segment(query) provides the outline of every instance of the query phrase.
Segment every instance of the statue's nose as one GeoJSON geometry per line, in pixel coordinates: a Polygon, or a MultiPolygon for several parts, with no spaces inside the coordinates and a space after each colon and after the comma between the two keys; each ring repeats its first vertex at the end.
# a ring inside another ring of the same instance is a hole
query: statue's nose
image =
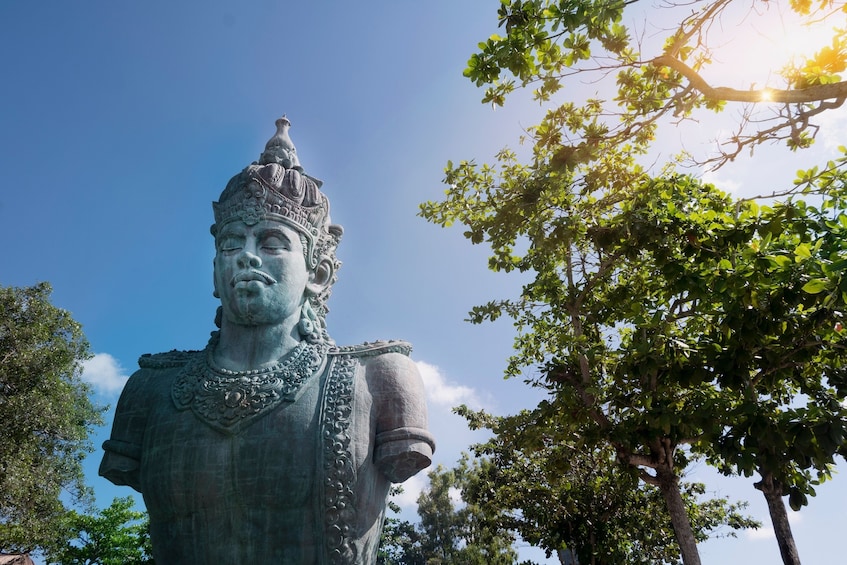
{"type": "Polygon", "coordinates": [[[240,268],[257,268],[261,267],[262,263],[261,258],[255,254],[249,251],[245,250],[239,255],[238,264],[240,268]]]}

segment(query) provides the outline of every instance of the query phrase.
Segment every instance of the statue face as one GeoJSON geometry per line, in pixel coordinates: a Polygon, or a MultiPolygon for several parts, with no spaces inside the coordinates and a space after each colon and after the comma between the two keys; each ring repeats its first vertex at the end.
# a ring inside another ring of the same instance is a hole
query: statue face
{"type": "Polygon", "coordinates": [[[298,232],[284,224],[274,221],[263,220],[251,226],[239,221],[230,222],[223,227],[216,237],[216,254],[214,262],[214,278],[215,288],[222,302],[224,320],[240,325],[277,325],[289,320],[298,321],[311,275],[306,266],[303,246],[298,232]]]}

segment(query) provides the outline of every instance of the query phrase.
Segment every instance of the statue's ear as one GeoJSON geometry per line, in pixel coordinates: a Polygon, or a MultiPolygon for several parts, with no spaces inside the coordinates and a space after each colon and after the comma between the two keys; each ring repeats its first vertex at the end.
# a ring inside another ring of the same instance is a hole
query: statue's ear
{"type": "Polygon", "coordinates": [[[220,298],[220,294],[218,289],[217,286],[216,266],[216,262],[213,258],[213,296],[216,298],[220,298]]]}
{"type": "Polygon", "coordinates": [[[319,261],[318,265],[310,275],[310,280],[306,287],[307,292],[314,296],[318,295],[326,289],[331,283],[334,272],[334,266],[332,262],[329,258],[323,257],[319,261]]]}

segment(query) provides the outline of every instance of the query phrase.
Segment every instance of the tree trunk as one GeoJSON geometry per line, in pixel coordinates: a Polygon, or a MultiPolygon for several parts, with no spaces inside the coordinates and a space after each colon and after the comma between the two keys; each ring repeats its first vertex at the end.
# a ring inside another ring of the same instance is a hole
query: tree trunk
{"type": "Polygon", "coordinates": [[[782,485],[774,479],[771,473],[759,471],[763,479],[754,486],[762,491],[766,499],[774,531],[784,565],[800,565],[799,554],[795,544],[782,494],[782,485]]]}
{"type": "Polygon", "coordinates": [[[660,466],[655,470],[659,488],[666,503],[677,542],[680,548],[684,565],[702,565],[696,545],[696,541],[679,488],[679,479],[672,470],[664,466],[660,466]]]}
{"type": "Polygon", "coordinates": [[[564,550],[557,550],[557,555],[561,565],[579,565],[579,563],[576,554],[571,550],[568,549],[564,550]]]}

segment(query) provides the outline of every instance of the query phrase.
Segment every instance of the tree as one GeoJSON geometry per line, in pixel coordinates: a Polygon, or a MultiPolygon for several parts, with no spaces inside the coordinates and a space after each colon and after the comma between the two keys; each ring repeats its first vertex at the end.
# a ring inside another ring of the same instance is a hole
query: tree
{"type": "Polygon", "coordinates": [[[847,3],[828,0],[790,0],[787,11],[779,2],[761,0],[745,3],[717,0],[665,3],[649,16],[651,22],[678,19],[678,23],[665,30],[664,41],[639,29],[631,11],[638,3],[634,0],[506,0],[499,3],[498,18],[507,35],[492,35],[469,60],[465,75],[479,86],[487,85],[484,101],[500,106],[517,87],[534,87],[534,98],[547,103],[577,75],[594,84],[606,77],[615,77],[615,95],[610,102],[596,97],[578,104],[570,101],[550,109],[543,122],[532,130],[537,145],[558,145],[558,160],[572,164],[594,160],[605,150],[620,145],[633,152],[651,145],[660,122],[691,119],[699,110],[720,111],[730,102],[743,105],[735,133],[719,143],[719,154],[698,159],[719,166],[762,143],[784,140],[793,149],[810,146],[818,129],[812,120],[821,113],[842,106],[847,96],[847,83],[837,74],[847,69],[847,27],[825,29],[824,22],[842,26],[847,3]],[[713,65],[727,64],[714,51],[731,39],[719,36],[722,26],[741,36],[759,34],[758,20],[775,13],[783,17],[793,15],[831,35],[830,43],[815,53],[795,60],[777,61],[762,80],[782,80],[777,86],[747,87],[758,78],[745,76],[743,86],[711,85],[705,78],[713,65]]]}
{"type": "Polygon", "coordinates": [[[44,282],[28,288],[0,288],[0,420],[3,424],[0,430],[0,552],[30,552],[38,548],[47,549],[63,542],[61,524],[67,510],[59,496],[63,491],[70,494],[72,502],[88,501],[89,491],[83,481],[81,462],[86,452],[91,450],[88,436],[93,426],[101,424],[101,409],[94,406],[89,398],[90,388],[80,379],[81,361],[89,357],[89,347],[80,327],[67,312],[50,304],[51,286],[44,282]]]}
{"type": "Polygon", "coordinates": [[[114,498],[110,506],[93,515],[80,514],[72,510],[66,518],[65,524],[69,541],[62,547],[47,553],[47,562],[51,565],[153,565],[152,550],[149,535],[149,520],[145,512],[133,511],[134,503],[132,497],[114,498]]]}
{"type": "MultiPolygon", "coordinates": [[[[846,175],[803,174],[825,198],[821,210],[795,201],[766,209],[750,201],[734,201],[718,190],[688,177],[642,180],[607,206],[596,195],[574,194],[570,185],[549,176],[541,193],[527,201],[527,168],[508,163],[495,183],[492,168],[464,165],[450,177],[452,202],[425,205],[423,213],[440,222],[458,219],[487,236],[494,250],[493,268],[533,271],[536,279],[524,287],[520,300],[488,303],[471,311],[474,322],[510,314],[521,332],[506,374],[519,375],[523,367],[539,366],[541,375],[527,380],[550,391],[551,399],[540,406],[537,426],[569,446],[576,445],[588,453],[609,445],[622,465],[637,468],[643,481],[657,486],[664,497],[685,563],[698,563],[694,536],[678,481],[692,451],[707,454],[724,472],[761,473],[763,486],[776,479],[774,494],[763,488],[770,506],[791,492],[793,507],[804,501],[816,482],[826,478],[847,433],[847,412],[843,406],[845,349],[838,325],[845,302],[843,228],[846,175]],[[518,257],[512,250],[519,235],[529,239],[527,251],[518,257]]],[[[775,525],[788,522],[774,514],[775,525]]]]}
{"type": "MultiPolygon", "coordinates": [[[[767,501],[784,561],[799,562],[781,497],[788,495],[791,506],[799,511],[816,483],[829,477],[834,457],[843,446],[847,425],[842,378],[846,358],[842,335],[836,330],[845,304],[840,288],[845,252],[841,237],[846,176],[842,173],[815,185],[822,200],[820,208],[792,200],[767,208],[750,201],[734,202],[710,187],[702,187],[678,201],[672,192],[685,184],[663,182],[653,183],[672,198],[648,196],[621,217],[616,229],[633,251],[647,249],[656,288],[646,285],[637,289],[652,297],[653,306],[642,314],[654,314],[662,307],[675,306],[677,310],[660,326],[638,323],[643,329],[654,330],[632,340],[645,352],[623,368],[631,374],[672,376],[690,389],[693,383],[714,382],[713,425],[704,424],[692,447],[711,456],[710,461],[727,474],[733,470],[750,477],[756,471],[762,478],[757,484],[767,501]],[[709,197],[715,205],[703,206],[709,197]]],[[[809,170],[796,179],[799,186],[817,174],[809,170]]],[[[677,425],[672,414],[669,426],[677,425]]]]}
{"type": "Polygon", "coordinates": [[[495,517],[487,516],[483,508],[471,503],[457,504],[453,497],[465,490],[484,470],[486,463],[464,456],[455,469],[446,469],[440,465],[428,473],[431,486],[418,497],[418,514],[421,522],[417,525],[392,519],[383,534],[380,550],[380,563],[410,565],[448,565],[452,564],[475,565],[511,565],[516,563],[517,555],[512,546],[514,539],[508,531],[498,526],[495,517]]]}
{"type": "MultiPolygon", "coordinates": [[[[472,428],[486,427],[495,433],[490,440],[473,448],[477,455],[491,459],[462,493],[466,499],[487,509],[485,515],[498,517],[498,526],[517,533],[530,544],[543,548],[549,554],[560,554],[568,551],[584,564],[626,564],[678,563],[679,551],[662,496],[654,486],[640,484],[637,474],[616,464],[614,451],[606,447],[592,451],[581,448],[577,438],[566,439],[557,423],[561,418],[548,402],[534,410],[507,417],[496,417],[462,407],[459,412],[469,419],[472,428]]],[[[744,505],[730,504],[723,498],[702,501],[703,484],[682,484],[682,496],[697,539],[701,542],[716,530],[758,527],[757,523],[741,514],[744,505]]]]}
{"type": "MultiPolygon", "coordinates": [[[[843,391],[838,387],[844,350],[834,329],[843,309],[840,280],[844,250],[832,243],[817,248],[815,241],[836,241],[842,213],[846,158],[806,172],[789,189],[773,188],[767,195],[795,198],[770,210],[751,201],[735,201],[710,186],[674,172],[673,163],[652,173],[640,165],[662,123],[693,117],[695,111],[719,110],[727,103],[757,100],[730,88],[711,88],[699,73],[710,63],[712,24],[732,13],[729,1],[696,2],[658,51],[644,57],[641,42],[621,23],[632,2],[501,1],[499,16],[507,36],[493,35],[469,61],[465,74],[478,85],[488,85],[484,101],[501,104],[517,86],[535,86],[534,97],[550,107],[539,124],[526,129],[533,149],[525,165],[514,151],[503,149],[494,166],[463,161],[446,169],[447,196],[443,202],[422,204],[422,216],[443,226],[461,221],[472,243],[488,242],[493,252],[488,265],[496,271],[520,270],[535,275],[517,300],[494,302],[472,309],[471,321],[478,322],[509,314],[520,332],[506,374],[514,377],[533,367],[539,374],[525,376],[530,383],[550,391],[552,412],[566,416],[567,437],[578,435],[586,451],[610,445],[622,466],[636,468],[644,481],[658,487],[667,505],[685,564],[700,563],[680,487],[680,477],[693,454],[703,453],[724,472],[762,473],[763,493],[791,494],[795,507],[828,473],[844,430],[843,391]],[[552,103],[572,76],[595,72],[615,79],[612,103],[597,98],[552,103]],[[814,194],[825,198],[821,211],[796,198],[814,194]],[[807,371],[784,356],[812,361],[807,371]]],[[[779,110],[768,125],[745,110],[730,148],[698,160],[718,166],[762,142],[784,138],[792,149],[808,146],[813,138],[812,116],[843,103],[844,30],[835,30],[831,46],[785,72],[788,88],[758,93],[776,95],[779,110]]],[[[823,19],[844,9],[844,2],[791,2],[791,10],[823,19]]]]}
{"type": "MultiPolygon", "coordinates": [[[[722,472],[736,471],[748,477],[757,472],[762,479],[755,484],[766,498],[782,555],[785,562],[799,562],[782,498],[788,495],[790,506],[797,511],[806,504],[817,483],[829,477],[834,455],[844,450],[847,427],[843,400],[847,394],[844,381],[845,347],[841,328],[847,285],[845,280],[844,203],[845,177],[844,173],[812,181],[818,187],[826,185],[819,208],[800,201],[790,201],[740,216],[735,226],[738,231],[755,229],[759,233],[711,260],[699,257],[702,267],[720,269],[720,299],[711,315],[721,319],[704,332],[701,360],[714,369],[725,393],[736,395],[721,434],[698,446],[722,472]]],[[[806,171],[797,179],[798,185],[816,177],[816,171],[806,171]]]]}
{"type": "MultiPolygon", "coordinates": [[[[412,523],[392,516],[387,516],[382,531],[377,558],[377,565],[425,565],[425,561],[419,550],[421,535],[412,523]]],[[[395,514],[399,514],[403,509],[391,498],[404,493],[401,485],[393,485],[389,493],[388,510],[395,514]]]]}

